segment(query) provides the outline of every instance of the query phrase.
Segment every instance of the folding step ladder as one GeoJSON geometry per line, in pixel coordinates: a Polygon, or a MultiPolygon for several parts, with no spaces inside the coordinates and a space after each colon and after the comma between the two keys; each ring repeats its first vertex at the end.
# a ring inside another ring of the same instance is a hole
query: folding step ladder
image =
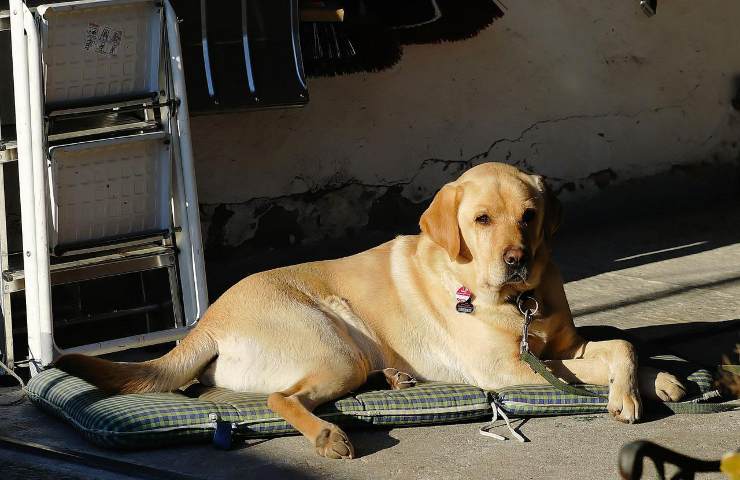
{"type": "Polygon", "coordinates": [[[177,20],[169,0],[88,0],[51,3],[32,7],[20,0],[9,0],[17,147],[7,143],[0,153],[0,189],[4,162],[18,161],[22,233],[22,268],[10,266],[5,219],[5,192],[0,190],[0,257],[3,315],[6,335],[6,360],[13,360],[10,294],[25,289],[29,365],[33,375],[61,353],[80,352],[95,355],[178,340],[197,322],[207,308],[207,294],[186,93],[177,20]],[[166,268],[175,321],[173,328],[63,349],[55,344],[51,303],[51,286],[152,270],[166,268]]]}

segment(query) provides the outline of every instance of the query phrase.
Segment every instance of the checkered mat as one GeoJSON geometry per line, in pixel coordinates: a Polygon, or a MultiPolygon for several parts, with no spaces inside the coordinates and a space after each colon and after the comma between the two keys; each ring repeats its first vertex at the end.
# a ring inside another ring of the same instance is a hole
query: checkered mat
{"type": "MultiPolygon", "coordinates": [[[[296,434],[295,430],[266,406],[267,395],[234,392],[223,389],[192,385],[183,392],[117,395],[108,395],[82,380],[55,369],[49,369],[32,378],[27,387],[28,395],[34,404],[73,425],[88,440],[103,447],[132,449],[151,448],[183,443],[211,442],[218,423],[230,424],[231,435],[237,438],[260,438],[296,434]]],[[[532,416],[606,412],[606,399],[568,395],[550,386],[520,386],[505,388],[495,392],[486,392],[474,386],[433,383],[424,383],[404,390],[383,390],[358,393],[321,406],[315,411],[319,417],[346,427],[369,425],[390,426],[414,426],[488,419],[492,414],[491,401],[495,402],[511,416],[532,416]]],[[[712,375],[705,370],[694,370],[688,376],[693,398],[712,389],[712,375]]],[[[605,393],[606,387],[584,386],[594,392],[605,393]]]]}

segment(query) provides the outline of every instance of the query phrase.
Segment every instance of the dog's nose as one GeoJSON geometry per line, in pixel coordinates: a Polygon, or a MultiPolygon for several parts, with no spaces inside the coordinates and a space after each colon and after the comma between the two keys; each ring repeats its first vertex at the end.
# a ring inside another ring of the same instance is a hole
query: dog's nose
{"type": "Polygon", "coordinates": [[[521,248],[513,247],[509,247],[504,251],[503,258],[505,263],[510,266],[518,266],[526,260],[526,256],[524,250],[521,248]]]}

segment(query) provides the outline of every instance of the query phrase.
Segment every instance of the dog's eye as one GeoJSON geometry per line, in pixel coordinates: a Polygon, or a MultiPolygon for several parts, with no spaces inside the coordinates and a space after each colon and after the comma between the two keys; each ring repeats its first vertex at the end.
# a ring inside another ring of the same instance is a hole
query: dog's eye
{"type": "Polygon", "coordinates": [[[475,222],[482,225],[486,225],[490,224],[491,220],[488,214],[482,214],[480,215],[479,215],[475,218],[475,222]]]}
{"type": "Polygon", "coordinates": [[[530,208],[530,209],[525,210],[525,211],[522,217],[521,221],[524,225],[528,223],[534,219],[536,215],[536,211],[535,210],[530,208]]]}

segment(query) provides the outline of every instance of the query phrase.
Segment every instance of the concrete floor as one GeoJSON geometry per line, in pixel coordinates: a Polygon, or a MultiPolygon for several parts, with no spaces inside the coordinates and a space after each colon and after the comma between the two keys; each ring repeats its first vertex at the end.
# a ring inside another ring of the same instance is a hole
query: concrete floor
{"type": "MultiPolygon", "coordinates": [[[[635,425],[623,425],[599,415],[529,419],[521,428],[530,443],[501,442],[478,435],[476,423],[442,426],[349,432],[360,458],[350,461],[333,461],[316,457],[304,438],[292,437],[250,442],[237,450],[225,452],[206,446],[177,447],[145,452],[119,452],[102,450],[85,443],[70,427],[42,413],[27,403],[12,407],[0,407],[0,435],[88,452],[211,479],[284,478],[419,478],[527,479],[532,478],[617,478],[616,455],[623,443],[637,439],[648,439],[696,457],[718,458],[722,453],[740,447],[740,411],[702,416],[681,415],[651,420],[635,425]]],[[[625,329],[639,338],[655,341],[693,360],[715,366],[723,354],[731,354],[740,339],[740,210],[735,202],[709,209],[677,212],[587,226],[564,228],[559,237],[557,257],[567,282],[566,288],[578,326],[609,325],[625,329]]],[[[73,479],[128,478],[0,449],[0,477],[73,479]]],[[[717,474],[698,478],[722,478],[717,474]]]]}

